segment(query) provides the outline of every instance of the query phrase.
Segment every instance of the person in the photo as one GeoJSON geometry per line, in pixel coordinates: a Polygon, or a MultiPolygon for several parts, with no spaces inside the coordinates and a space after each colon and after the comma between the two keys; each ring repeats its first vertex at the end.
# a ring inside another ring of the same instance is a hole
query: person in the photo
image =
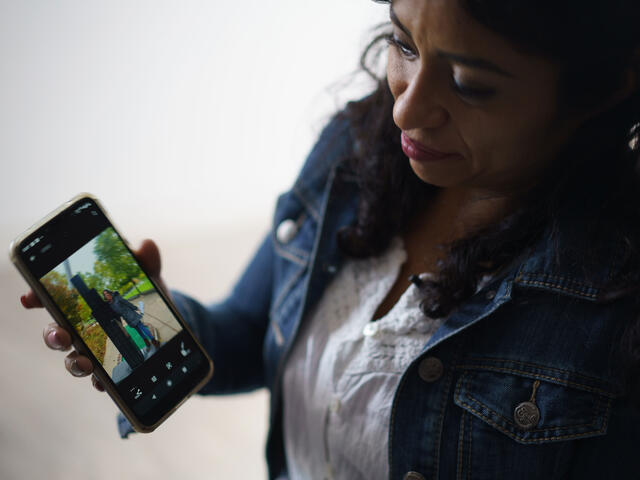
{"type": "Polygon", "coordinates": [[[122,297],[119,292],[105,289],[103,291],[104,300],[108,302],[112,310],[123,318],[130,327],[135,329],[140,335],[144,342],[146,347],[154,346],[158,348],[159,342],[153,336],[150,330],[142,321],[143,316],[138,307],[122,297]]]}

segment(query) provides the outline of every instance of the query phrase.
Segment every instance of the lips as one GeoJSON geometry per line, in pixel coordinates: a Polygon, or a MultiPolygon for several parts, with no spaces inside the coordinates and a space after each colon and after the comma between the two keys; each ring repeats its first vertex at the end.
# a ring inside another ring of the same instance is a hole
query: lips
{"type": "Polygon", "coordinates": [[[429,148],[418,142],[409,138],[403,131],[402,133],[402,140],[417,150],[428,154],[432,156],[438,157],[442,157],[452,155],[452,153],[448,153],[439,151],[431,148],[429,148]]]}
{"type": "Polygon", "coordinates": [[[403,151],[408,157],[418,161],[429,162],[446,158],[462,157],[459,154],[442,152],[427,147],[411,139],[402,131],[401,138],[401,142],[403,151]]]}

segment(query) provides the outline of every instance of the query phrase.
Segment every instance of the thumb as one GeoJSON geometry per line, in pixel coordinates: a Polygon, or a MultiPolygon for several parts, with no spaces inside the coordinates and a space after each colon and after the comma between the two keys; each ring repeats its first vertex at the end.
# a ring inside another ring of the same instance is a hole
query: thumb
{"type": "Polygon", "coordinates": [[[161,266],[161,259],[159,249],[155,242],[149,239],[144,239],[139,248],[135,253],[137,258],[149,275],[156,278],[160,278],[161,266]]]}

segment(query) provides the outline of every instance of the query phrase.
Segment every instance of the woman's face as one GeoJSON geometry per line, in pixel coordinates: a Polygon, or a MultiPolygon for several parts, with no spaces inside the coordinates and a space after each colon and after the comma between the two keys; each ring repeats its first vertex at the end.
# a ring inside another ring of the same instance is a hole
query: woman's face
{"type": "Polygon", "coordinates": [[[549,61],[517,52],[511,44],[472,19],[453,0],[394,0],[392,6],[393,37],[390,42],[387,70],[388,83],[395,100],[393,112],[394,121],[407,137],[435,150],[459,155],[428,162],[418,161],[408,155],[412,169],[421,180],[439,187],[461,187],[506,194],[517,192],[532,186],[536,175],[568,139],[579,123],[578,119],[561,119],[556,117],[556,87],[559,69],[549,61]]]}

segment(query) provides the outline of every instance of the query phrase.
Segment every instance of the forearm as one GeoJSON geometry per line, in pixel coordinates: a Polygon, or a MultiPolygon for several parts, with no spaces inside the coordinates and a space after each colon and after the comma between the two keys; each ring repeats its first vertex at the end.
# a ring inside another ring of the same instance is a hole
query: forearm
{"type": "Polygon", "coordinates": [[[199,393],[204,394],[217,394],[240,393],[264,387],[262,355],[262,345],[265,329],[230,309],[228,301],[206,306],[179,292],[173,291],[171,293],[178,308],[200,342],[213,360],[214,372],[212,379],[199,393]]]}
{"type": "Polygon", "coordinates": [[[185,319],[202,345],[212,358],[214,365],[213,379],[199,392],[205,394],[220,394],[244,392],[264,387],[263,342],[268,323],[268,314],[271,302],[271,287],[273,248],[269,234],[267,234],[243,273],[225,300],[209,305],[205,305],[178,291],[171,292],[178,309],[185,319]]]}

